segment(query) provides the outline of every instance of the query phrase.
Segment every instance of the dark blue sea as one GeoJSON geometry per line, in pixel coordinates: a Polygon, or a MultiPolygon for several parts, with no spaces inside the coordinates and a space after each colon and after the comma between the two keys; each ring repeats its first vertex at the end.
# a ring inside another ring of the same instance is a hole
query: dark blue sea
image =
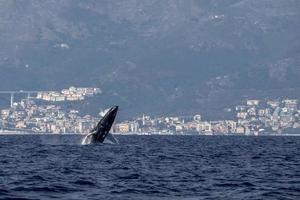
{"type": "Polygon", "coordinates": [[[214,200],[221,199],[264,199],[300,199],[300,137],[245,137],[223,136],[117,136],[118,144],[81,145],[82,136],[72,135],[0,135],[0,199],[210,199],[214,200]]]}

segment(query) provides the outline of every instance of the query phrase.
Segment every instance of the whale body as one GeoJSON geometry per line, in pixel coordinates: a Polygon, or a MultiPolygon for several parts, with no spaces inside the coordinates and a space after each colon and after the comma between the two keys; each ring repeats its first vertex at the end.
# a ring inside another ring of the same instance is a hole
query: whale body
{"type": "Polygon", "coordinates": [[[114,106],[110,108],[104,116],[98,123],[90,132],[84,139],[82,143],[84,144],[103,143],[106,137],[109,136],[111,137],[109,138],[113,138],[113,137],[109,132],[111,128],[117,114],[118,110],[118,106],[114,106]]]}

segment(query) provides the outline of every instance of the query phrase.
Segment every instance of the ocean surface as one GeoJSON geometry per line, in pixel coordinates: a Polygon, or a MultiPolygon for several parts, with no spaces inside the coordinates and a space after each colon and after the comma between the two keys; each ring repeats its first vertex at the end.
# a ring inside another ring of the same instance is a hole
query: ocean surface
{"type": "Polygon", "coordinates": [[[283,199],[300,199],[300,137],[245,137],[223,136],[116,136],[120,144],[81,145],[82,136],[74,135],[0,135],[0,199],[210,199],[214,200],[221,199],[283,199]]]}

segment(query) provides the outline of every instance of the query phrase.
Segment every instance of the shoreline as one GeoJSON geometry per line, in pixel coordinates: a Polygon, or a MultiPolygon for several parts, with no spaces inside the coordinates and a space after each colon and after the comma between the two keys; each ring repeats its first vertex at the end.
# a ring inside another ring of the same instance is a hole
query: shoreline
{"type": "MultiPolygon", "coordinates": [[[[218,136],[227,137],[270,137],[298,137],[300,136],[300,132],[299,134],[271,134],[251,135],[244,135],[238,134],[240,135],[234,134],[219,134],[211,135],[197,134],[199,135],[193,134],[195,135],[187,134],[154,134],[156,133],[150,134],[143,134],[131,133],[123,134],[117,133],[113,133],[114,135],[119,136],[194,136],[192,137],[199,136],[214,137],[218,136]]],[[[3,131],[5,132],[0,132],[0,136],[3,135],[3,136],[14,135],[38,135],[36,136],[47,135],[60,136],[73,135],[84,136],[88,134],[76,133],[47,133],[27,132],[7,132],[3,131]]]]}

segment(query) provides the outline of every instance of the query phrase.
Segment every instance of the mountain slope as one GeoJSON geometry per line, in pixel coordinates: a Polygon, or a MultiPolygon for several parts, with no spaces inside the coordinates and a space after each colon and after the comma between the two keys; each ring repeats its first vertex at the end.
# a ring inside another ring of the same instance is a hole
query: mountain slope
{"type": "Polygon", "coordinates": [[[300,89],[300,39],[300,2],[296,0],[230,0],[226,1],[208,0],[161,0],[98,1],[14,1],[2,0],[0,4],[0,78],[1,82],[0,89],[59,89],[72,85],[102,87],[104,95],[83,106],[91,112],[100,105],[105,106],[118,103],[129,114],[147,112],[155,114],[188,114],[198,112],[205,112],[214,116],[221,109],[232,104],[248,95],[255,97],[281,97],[287,90],[294,95],[300,89]]]}

